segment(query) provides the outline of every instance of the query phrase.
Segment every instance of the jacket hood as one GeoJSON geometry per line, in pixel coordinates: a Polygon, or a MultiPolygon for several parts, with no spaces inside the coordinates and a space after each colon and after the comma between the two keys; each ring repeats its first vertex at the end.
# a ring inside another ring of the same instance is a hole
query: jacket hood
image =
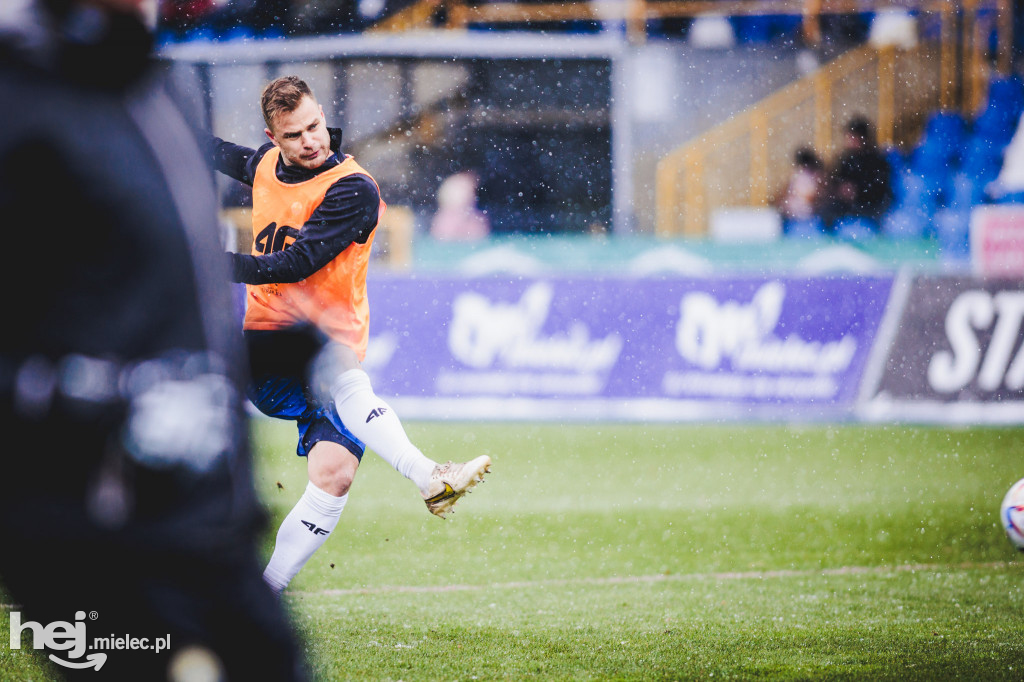
{"type": "Polygon", "coordinates": [[[154,43],[153,34],[140,17],[72,0],[4,0],[5,9],[0,10],[0,49],[5,57],[21,60],[71,82],[95,88],[117,90],[124,88],[138,80],[149,66],[154,43]]]}

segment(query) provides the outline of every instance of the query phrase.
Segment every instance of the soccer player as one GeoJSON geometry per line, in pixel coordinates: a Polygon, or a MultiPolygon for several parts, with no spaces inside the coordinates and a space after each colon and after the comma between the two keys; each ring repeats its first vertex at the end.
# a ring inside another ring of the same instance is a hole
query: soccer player
{"type": "Polygon", "coordinates": [[[253,246],[250,254],[230,253],[234,281],[246,283],[245,336],[248,342],[253,383],[248,394],[254,405],[268,416],[297,421],[299,436],[296,454],[306,457],[309,482],[304,493],[282,524],[264,578],[279,594],[325,540],[337,524],[366,445],[417,486],[430,512],[444,518],[459,499],[489,472],[490,458],[482,455],[468,462],[439,464],[425,456],[410,440],[394,410],[376,395],[362,366],[369,336],[366,276],[375,229],[386,208],[374,179],[350,156],[335,152],[324,114],[308,84],[296,76],[283,76],[266,84],[260,99],[269,142],[256,150],[211,138],[215,169],[252,187],[253,246]]]}

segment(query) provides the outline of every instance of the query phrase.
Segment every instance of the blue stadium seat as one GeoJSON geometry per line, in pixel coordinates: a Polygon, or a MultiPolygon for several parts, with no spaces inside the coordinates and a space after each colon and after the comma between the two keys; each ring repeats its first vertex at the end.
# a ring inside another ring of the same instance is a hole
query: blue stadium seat
{"type": "Polygon", "coordinates": [[[184,38],[185,42],[211,42],[215,40],[217,36],[213,28],[206,25],[201,25],[192,28],[187,31],[184,38]]]}
{"type": "Polygon", "coordinates": [[[894,186],[894,208],[903,207],[908,207],[929,218],[933,215],[939,206],[938,193],[935,188],[934,176],[929,176],[933,184],[926,183],[926,178],[908,169],[898,176],[894,186]]]}
{"type": "Polygon", "coordinates": [[[973,136],[969,139],[964,152],[960,172],[972,176],[977,182],[986,183],[995,179],[1002,165],[1003,156],[1006,146],[1009,142],[1009,137],[999,140],[989,139],[983,136],[973,136]]]}
{"type": "Polygon", "coordinates": [[[990,83],[985,107],[974,121],[973,134],[992,140],[1004,139],[1008,141],[1014,132],[1024,110],[1024,85],[1017,75],[993,79],[990,83]]]}
{"type": "Polygon", "coordinates": [[[860,241],[869,240],[875,237],[879,231],[879,227],[875,221],[864,217],[854,216],[845,216],[838,219],[834,227],[835,235],[840,239],[846,241],[860,241]]]}
{"type": "Polygon", "coordinates": [[[824,223],[820,217],[813,217],[806,219],[796,219],[788,221],[784,224],[785,236],[792,239],[821,239],[825,237],[825,228],[824,223]]]}
{"type": "Polygon", "coordinates": [[[987,105],[1001,107],[1017,113],[1024,111],[1024,81],[1017,75],[992,78],[990,82],[987,97],[987,105]]]}
{"type": "Polygon", "coordinates": [[[912,171],[906,168],[897,169],[893,166],[893,175],[891,184],[894,197],[894,205],[901,205],[905,203],[908,195],[912,194],[916,190],[917,180],[912,171]]]}
{"type": "Polygon", "coordinates": [[[907,156],[897,147],[893,146],[883,150],[890,165],[893,181],[895,182],[897,175],[903,171],[907,166],[907,156]]]}
{"type": "Polygon", "coordinates": [[[952,185],[953,189],[950,197],[947,206],[954,209],[969,209],[978,204],[983,203],[985,183],[979,180],[975,175],[961,171],[954,174],[952,185]]]}
{"type": "Polygon", "coordinates": [[[943,260],[954,262],[963,262],[969,260],[970,255],[969,238],[969,232],[970,210],[943,208],[936,212],[934,223],[940,251],[943,260]]]}
{"type": "Polygon", "coordinates": [[[160,29],[155,34],[155,44],[157,47],[161,47],[174,44],[179,42],[180,36],[172,30],[164,29],[160,29]]]}
{"type": "Polygon", "coordinates": [[[762,44],[770,42],[773,36],[773,29],[770,16],[745,15],[729,16],[728,21],[732,26],[738,42],[745,44],[762,44]]]}
{"type": "Polygon", "coordinates": [[[802,15],[774,15],[774,29],[776,37],[781,37],[785,39],[791,38],[795,38],[801,34],[803,23],[803,19],[802,15]]]}
{"type": "Polygon", "coordinates": [[[918,148],[912,157],[909,165],[910,171],[920,179],[926,192],[932,196],[937,204],[944,204],[952,190],[951,183],[952,175],[960,166],[959,158],[947,158],[945,151],[925,145],[918,148]]]}
{"type": "Polygon", "coordinates": [[[953,174],[961,164],[967,127],[965,120],[957,113],[940,111],[931,115],[928,119],[923,137],[911,153],[908,165],[914,173],[920,176],[929,192],[934,196],[937,203],[941,205],[948,201],[953,191],[951,180],[953,174]]]}
{"type": "Polygon", "coordinates": [[[256,38],[256,33],[251,27],[239,25],[229,28],[221,33],[219,39],[226,41],[239,41],[252,39],[256,38]]]}
{"type": "Polygon", "coordinates": [[[902,206],[890,211],[883,217],[881,234],[896,240],[920,239],[926,235],[926,219],[919,211],[907,206],[902,206]]]}
{"type": "Polygon", "coordinates": [[[928,119],[923,136],[911,155],[911,164],[915,167],[947,167],[959,165],[964,146],[964,141],[967,135],[967,123],[961,115],[951,112],[937,112],[928,119]]]}
{"type": "Polygon", "coordinates": [[[1012,135],[1020,118],[1019,113],[1015,116],[1009,112],[996,109],[986,109],[976,118],[973,130],[975,135],[984,139],[993,140],[1009,139],[1012,135]]]}
{"type": "Polygon", "coordinates": [[[925,135],[957,142],[963,138],[967,128],[965,118],[957,111],[939,110],[930,115],[926,124],[925,135]]]}
{"type": "Polygon", "coordinates": [[[962,116],[954,112],[939,111],[931,115],[926,124],[925,130],[916,150],[922,152],[923,156],[928,157],[931,161],[940,160],[945,164],[957,165],[960,161],[960,156],[966,135],[967,127],[966,122],[962,116]]]}
{"type": "Polygon", "coordinates": [[[738,42],[745,44],[765,44],[780,40],[793,39],[798,35],[802,24],[802,17],[798,15],[735,15],[728,18],[738,42]]]}

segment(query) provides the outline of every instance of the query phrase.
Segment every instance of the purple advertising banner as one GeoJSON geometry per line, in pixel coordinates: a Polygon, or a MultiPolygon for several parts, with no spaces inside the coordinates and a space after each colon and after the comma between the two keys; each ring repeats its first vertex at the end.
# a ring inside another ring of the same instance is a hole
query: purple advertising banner
{"type": "Polygon", "coordinates": [[[369,283],[372,315],[370,347],[365,364],[379,394],[402,403],[402,411],[411,417],[538,418],[610,418],[664,420],[713,417],[796,416],[850,411],[856,399],[861,375],[893,284],[890,277],[843,277],[614,278],[581,276],[449,278],[377,275],[369,283]]]}

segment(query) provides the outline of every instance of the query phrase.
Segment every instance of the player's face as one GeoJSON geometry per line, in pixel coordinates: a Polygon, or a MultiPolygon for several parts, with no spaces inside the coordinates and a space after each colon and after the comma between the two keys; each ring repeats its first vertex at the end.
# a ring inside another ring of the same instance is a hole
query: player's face
{"type": "Polygon", "coordinates": [[[280,150],[285,164],[299,166],[311,170],[320,167],[330,156],[330,138],[322,108],[311,98],[307,96],[302,99],[298,107],[290,112],[283,112],[274,117],[272,129],[266,129],[267,135],[280,150]]]}

